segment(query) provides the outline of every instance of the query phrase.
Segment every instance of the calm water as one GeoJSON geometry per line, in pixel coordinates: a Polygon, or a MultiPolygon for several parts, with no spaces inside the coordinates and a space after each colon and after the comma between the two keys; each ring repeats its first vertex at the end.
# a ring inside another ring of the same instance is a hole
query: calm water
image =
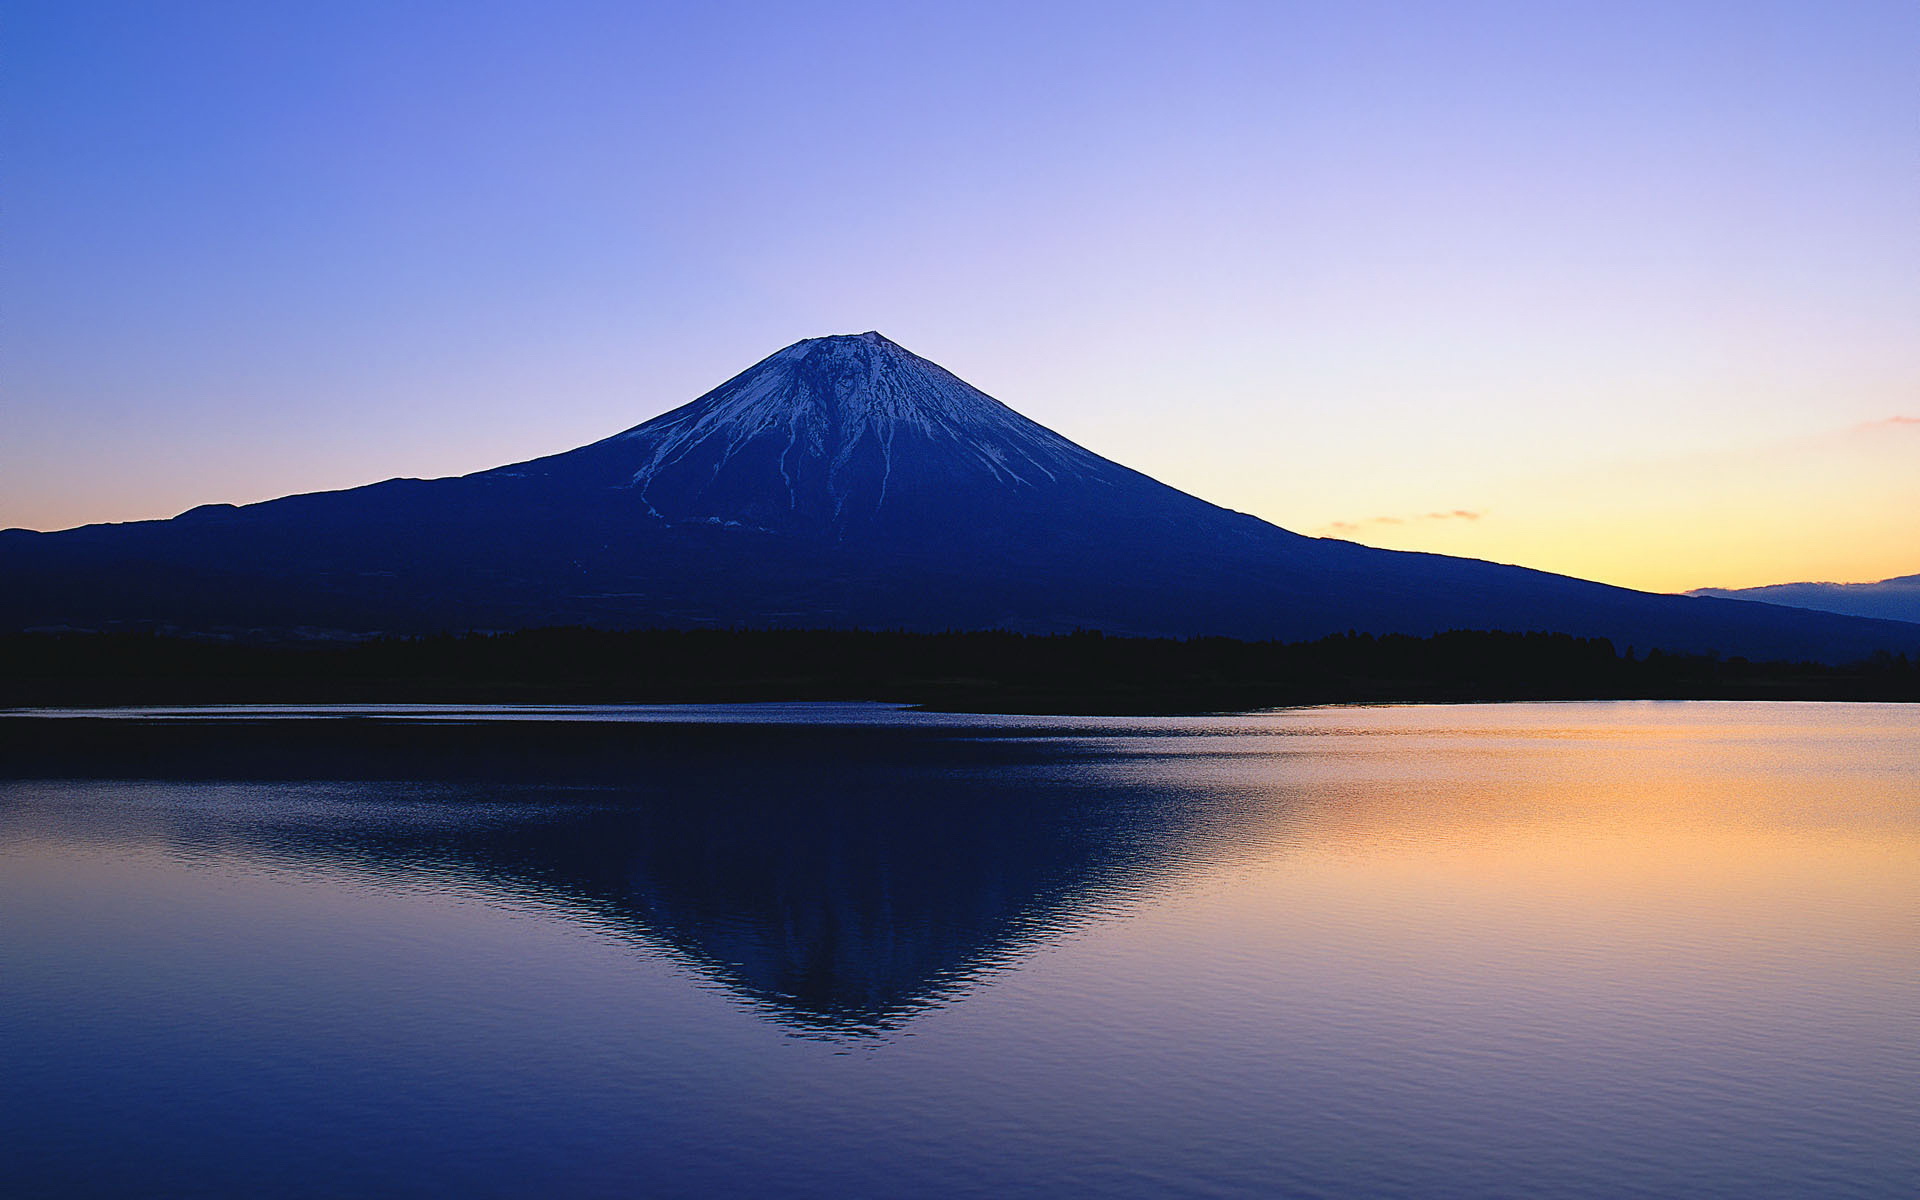
{"type": "Polygon", "coordinates": [[[863,705],[697,709],[285,710],[0,719],[0,1193],[35,1194],[902,1196],[1909,1197],[1920,1193],[1920,707],[1702,702],[1325,709],[1240,717],[1097,720],[934,716],[863,705]]]}

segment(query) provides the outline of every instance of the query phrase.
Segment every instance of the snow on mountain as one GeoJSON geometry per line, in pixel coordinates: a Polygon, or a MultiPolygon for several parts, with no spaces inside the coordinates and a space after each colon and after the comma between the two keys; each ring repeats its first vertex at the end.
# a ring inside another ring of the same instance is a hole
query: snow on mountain
{"type": "Polygon", "coordinates": [[[646,458],[632,480],[642,490],[667,467],[713,441],[724,439],[723,464],[744,445],[765,436],[786,439],[778,457],[790,488],[793,482],[785,466],[797,455],[828,460],[828,478],[835,496],[845,496],[845,477],[858,451],[869,441],[889,464],[891,443],[902,435],[944,442],[1002,482],[1025,486],[1041,478],[1094,477],[1102,460],[871,330],[861,335],[808,339],[782,350],[697,401],[614,437],[647,447],[646,458]]]}
{"type": "Polygon", "coordinates": [[[1110,486],[1140,478],[1045,428],[876,332],[808,339],[785,348],[685,406],[590,446],[529,465],[550,472],[625,473],[609,485],[633,489],[650,514],[668,522],[701,521],[780,527],[874,521],[890,500],[928,502],[931,492],[980,487],[1038,491],[1068,486],[1110,486]]]}

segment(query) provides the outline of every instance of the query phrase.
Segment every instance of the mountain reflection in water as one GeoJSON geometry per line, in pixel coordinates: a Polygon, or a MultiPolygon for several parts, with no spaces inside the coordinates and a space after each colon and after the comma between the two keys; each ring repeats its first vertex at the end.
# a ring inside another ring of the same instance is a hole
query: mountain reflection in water
{"type": "Polygon", "coordinates": [[[1148,891],[1236,827],[1230,797],[1114,781],[1112,765],[1070,739],[979,738],[973,730],[648,724],[445,724],[352,719],[218,723],[71,722],[28,754],[40,773],[263,783],[248,795],[159,813],[174,847],[337,864],[401,879],[418,872],[475,876],[609,933],[666,949],[796,1030],[854,1035],[893,1028],[923,1009],[955,998],[1029,947],[1148,891]]]}
{"type": "Polygon", "coordinates": [[[698,710],[361,710],[359,714],[0,716],[0,1127],[0,1195],[1007,1197],[1160,1196],[1786,1200],[1917,1195],[1920,855],[1919,712],[1907,705],[1705,704],[1393,706],[1193,718],[967,718],[854,706],[698,710]]]}

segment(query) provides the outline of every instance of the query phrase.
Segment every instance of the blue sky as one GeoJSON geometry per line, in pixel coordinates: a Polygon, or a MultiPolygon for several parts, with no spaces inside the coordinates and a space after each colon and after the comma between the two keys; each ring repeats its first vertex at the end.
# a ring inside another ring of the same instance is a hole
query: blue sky
{"type": "Polygon", "coordinates": [[[1301,531],[1513,561],[1656,589],[1920,571],[1920,424],[1920,345],[1920,4],[1414,4],[39,4],[11,0],[0,101],[6,438],[0,440],[0,524],[51,528],[412,475],[459,473],[577,445],[657,415],[799,337],[877,329],[1089,447],[1193,492],[1301,531]]]}

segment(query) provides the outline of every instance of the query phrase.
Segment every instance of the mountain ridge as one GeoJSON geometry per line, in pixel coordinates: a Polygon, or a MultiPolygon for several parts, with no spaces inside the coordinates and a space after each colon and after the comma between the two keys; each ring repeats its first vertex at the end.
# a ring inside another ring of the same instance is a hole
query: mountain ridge
{"type": "Polygon", "coordinates": [[[238,506],[201,506],[170,520],[0,534],[0,628],[153,629],[259,634],[303,630],[349,635],[511,629],[570,623],[604,628],[750,626],[1049,632],[1086,628],[1128,635],[1298,640],[1351,630],[1422,635],[1454,628],[1559,631],[1640,646],[1763,657],[1858,658],[1880,649],[1920,650],[1920,625],[1870,621],[1740,601],[1653,595],[1524,568],[1312,538],[1207,502],[1087,450],[876,333],[807,339],[774,353],[682,407],[576,449],[450,478],[395,480],[238,506]]]}
{"type": "Polygon", "coordinates": [[[1812,581],[1768,585],[1739,589],[1703,588],[1690,590],[1687,595],[1692,596],[1760,602],[1845,615],[1915,622],[1920,622],[1920,573],[1863,583],[1812,581]]]}

